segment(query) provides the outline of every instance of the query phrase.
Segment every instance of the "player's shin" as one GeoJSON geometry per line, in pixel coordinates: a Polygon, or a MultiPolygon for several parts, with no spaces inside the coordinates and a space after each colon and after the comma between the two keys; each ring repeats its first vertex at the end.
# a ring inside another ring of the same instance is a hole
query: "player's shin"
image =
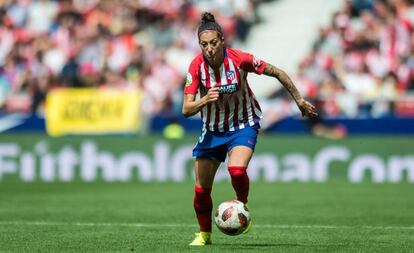
{"type": "Polygon", "coordinates": [[[200,227],[200,231],[205,232],[211,232],[212,228],[212,205],[211,192],[211,188],[204,188],[197,186],[195,186],[194,192],[195,190],[194,200],[193,205],[194,203],[194,209],[196,213],[197,219],[200,227]]]}
{"type": "Polygon", "coordinates": [[[228,169],[229,172],[231,177],[231,182],[234,189],[236,193],[237,197],[238,200],[246,204],[248,200],[249,186],[249,178],[247,174],[247,168],[242,166],[229,166],[228,169]]]}

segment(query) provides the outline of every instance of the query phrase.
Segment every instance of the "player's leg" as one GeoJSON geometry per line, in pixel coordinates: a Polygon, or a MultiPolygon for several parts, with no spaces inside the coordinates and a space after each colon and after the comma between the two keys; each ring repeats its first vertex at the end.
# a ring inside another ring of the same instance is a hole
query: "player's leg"
{"type": "Polygon", "coordinates": [[[202,158],[197,158],[195,162],[195,182],[194,207],[197,217],[201,232],[211,232],[211,228],[212,226],[211,222],[212,220],[211,216],[212,212],[212,201],[211,194],[212,186],[216,172],[220,164],[220,161],[202,158]]]}
{"type": "MultiPolygon", "coordinates": [[[[229,153],[228,168],[231,178],[232,185],[236,193],[238,200],[242,202],[247,206],[249,190],[249,178],[247,174],[247,168],[253,154],[255,148],[259,126],[260,125],[256,125],[251,127],[249,126],[237,132],[233,136],[232,141],[228,143],[229,147],[229,153]]],[[[247,233],[251,230],[252,222],[250,222],[246,228],[242,233],[247,233]]]]}
{"type": "Polygon", "coordinates": [[[258,124],[253,126],[247,126],[244,128],[236,131],[232,136],[231,140],[227,143],[229,152],[228,153],[229,158],[228,161],[228,170],[230,174],[231,178],[232,185],[236,193],[238,200],[246,204],[248,200],[249,184],[249,179],[247,173],[247,168],[253,154],[255,147],[257,139],[258,131],[260,126],[258,124]]]}
{"type": "MultiPolygon", "coordinates": [[[[247,206],[249,189],[249,178],[247,174],[247,168],[251,158],[253,154],[253,148],[246,146],[234,146],[229,153],[228,168],[231,178],[231,182],[234,189],[236,193],[237,199],[242,202],[247,206]]],[[[243,232],[245,234],[250,231],[252,226],[252,222],[251,221],[243,232]]]]}
{"type": "Polygon", "coordinates": [[[196,158],[195,165],[195,174],[194,203],[194,208],[200,228],[200,232],[196,234],[196,238],[189,244],[192,246],[202,246],[207,244],[211,244],[212,216],[212,210],[213,206],[212,203],[211,192],[215,174],[221,162],[216,160],[209,159],[203,158],[196,158]]]}
{"type": "Polygon", "coordinates": [[[236,146],[231,149],[229,153],[228,166],[228,170],[230,174],[231,178],[231,182],[236,194],[238,200],[246,204],[248,200],[249,186],[249,179],[247,173],[247,168],[251,158],[253,154],[253,149],[247,146],[236,146]]]}

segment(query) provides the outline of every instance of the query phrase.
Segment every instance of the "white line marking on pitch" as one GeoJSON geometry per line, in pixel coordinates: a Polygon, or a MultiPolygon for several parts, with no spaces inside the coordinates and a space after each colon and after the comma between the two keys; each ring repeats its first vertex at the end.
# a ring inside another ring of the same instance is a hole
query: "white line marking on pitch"
{"type": "MultiPolygon", "coordinates": [[[[120,227],[150,227],[148,228],[157,227],[196,227],[196,224],[166,224],[144,223],[105,223],[83,222],[60,222],[38,221],[0,221],[0,225],[15,225],[38,226],[97,226],[120,227]]],[[[294,225],[282,224],[278,225],[274,224],[265,225],[261,224],[254,224],[254,228],[264,228],[287,229],[360,229],[383,230],[414,230],[414,226],[371,226],[367,225],[357,226],[333,225],[294,225]]]]}

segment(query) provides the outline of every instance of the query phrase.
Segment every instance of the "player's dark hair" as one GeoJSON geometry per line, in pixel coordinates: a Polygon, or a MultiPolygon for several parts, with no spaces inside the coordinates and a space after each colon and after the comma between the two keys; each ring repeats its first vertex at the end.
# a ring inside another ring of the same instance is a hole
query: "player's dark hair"
{"type": "Polygon", "coordinates": [[[198,37],[204,31],[209,30],[213,30],[217,31],[220,37],[223,38],[223,32],[221,27],[215,20],[215,19],[214,15],[208,12],[205,12],[201,14],[201,23],[199,27],[198,28],[198,37]]]}
{"type": "Polygon", "coordinates": [[[201,22],[202,24],[210,22],[216,22],[215,19],[214,15],[208,12],[204,12],[203,14],[202,12],[201,18],[201,22]]]}

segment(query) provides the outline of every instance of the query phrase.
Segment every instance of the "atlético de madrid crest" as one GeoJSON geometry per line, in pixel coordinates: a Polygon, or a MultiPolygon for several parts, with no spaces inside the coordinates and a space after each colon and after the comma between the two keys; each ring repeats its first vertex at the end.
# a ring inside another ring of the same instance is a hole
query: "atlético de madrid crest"
{"type": "Polygon", "coordinates": [[[231,80],[232,82],[235,78],[235,72],[232,70],[230,70],[226,72],[227,79],[231,80]]]}

